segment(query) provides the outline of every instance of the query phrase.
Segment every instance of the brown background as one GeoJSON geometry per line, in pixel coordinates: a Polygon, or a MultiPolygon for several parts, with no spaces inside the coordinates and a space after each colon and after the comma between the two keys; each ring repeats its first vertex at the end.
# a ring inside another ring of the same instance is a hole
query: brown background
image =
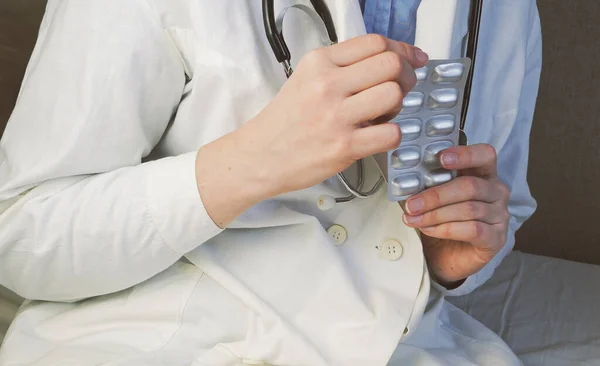
{"type": "MultiPolygon", "coordinates": [[[[538,211],[519,233],[517,247],[521,250],[538,254],[600,264],[600,225],[598,221],[600,205],[600,96],[599,78],[600,68],[600,28],[597,24],[600,14],[600,0],[567,1],[563,0],[538,0],[544,35],[544,67],[538,105],[532,135],[529,179],[532,191],[539,204],[538,211]]],[[[1,0],[0,5],[0,132],[7,120],[15,100],[26,64],[37,35],[37,30],[44,8],[45,0],[1,0]]]]}
{"type": "Polygon", "coordinates": [[[0,135],[7,121],[15,101],[26,66],[36,39],[40,21],[45,7],[46,0],[0,0],[0,135]]]}
{"type": "Polygon", "coordinates": [[[539,205],[537,213],[527,222],[518,234],[517,247],[523,251],[586,262],[600,264],[600,84],[600,25],[600,0],[565,1],[561,0],[538,0],[542,22],[544,41],[544,63],[539,98],[532,132],[529,180],[532,192],[539,205]]]}

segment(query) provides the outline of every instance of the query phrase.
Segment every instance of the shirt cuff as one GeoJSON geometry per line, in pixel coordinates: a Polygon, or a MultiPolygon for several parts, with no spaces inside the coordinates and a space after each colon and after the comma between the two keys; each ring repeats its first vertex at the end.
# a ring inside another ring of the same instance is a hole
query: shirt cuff
{"type": "Polygon", "coordinates": [[[149,209],[149,213],[160,235],[166,244],[176,252],[183,256],[224,230],[216,225],[206,210],[197,187],[195,169],[196,151],[178,156],[161,159],[145,164],[146,172],[146,190],[149,209]]]}
{"type": "Polygon", "coordinates": [[[479,285],[478,277],[479,273],[478,273],[469,277],[459,286],[453,289],[448,289],[443,286],[435,281],[431,275],[432,286],[445,296],[451,297],[456,296],[461,296],[466,295],[470,293],[476,289],[479,285]]]}

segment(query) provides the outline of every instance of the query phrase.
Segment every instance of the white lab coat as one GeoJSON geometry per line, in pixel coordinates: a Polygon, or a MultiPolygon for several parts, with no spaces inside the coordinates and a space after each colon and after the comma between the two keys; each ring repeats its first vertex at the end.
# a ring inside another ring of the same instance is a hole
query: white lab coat
{"type": "MultiPolygon", "coordinates": [[[[472,105],[467,130],[471,142],[488,142],[498,149],[500,177],[512,189],[510,236],[505,248],[492,263],[457,289],[450,292],[430,283],[418,235],[402,223],[399,205],[388,202],[383,189],[372,199],[358,200],[321,212],[316,205],[321,194],[346,195],[334,178],[305,191],[290,193],[255,206],[222,231],[210,220],[196,189],[194,167],[195,150],[247,122],[274,97],[285,78],[264,37],[260,1],[118,0],[90,1],[50,0],[18,101],[0,146],[0,283],[32,301],[26,303],[10,329],[0,354],[0,365],[228,365],[244,364],[299,365],[384,365],[388,362],[399,365],[510,365],[519,363],[500,339],[479,324],[443,301],[443,295],[466,294],[490,277],[496,265],[513,246],[515,231],[536,209],[526,183],[528,140],[540,74],[541,46],[537,9],[533,0],[486,0],[472,105]],[[388,257],[376,248],[390,239],[403,250],[400,259],[388,257]],[[339,244],[326,230],[339,224],[348,238],[339,244]]],[[[424,0],[419,12],[417,43],[435,58],[458,57],[467,25],[468,0],[424,0]]],[[[357,0],[327,0],[342,41],[365,32],[357,0]]],[[[313,46],[315,31],[303,18],[295,15],[284,27],[297,62],[300,52],[313,46]]]]}

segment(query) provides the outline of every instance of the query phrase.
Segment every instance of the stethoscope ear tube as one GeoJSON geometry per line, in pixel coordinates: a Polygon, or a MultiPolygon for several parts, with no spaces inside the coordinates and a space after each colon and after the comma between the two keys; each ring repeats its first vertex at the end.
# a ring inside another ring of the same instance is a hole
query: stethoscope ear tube
{"type": "Polygon", "coordinates": [[[311,0],[311,3],[316,12],[317,12],[323,21],[325,25],[330,39],[332,43],[338,43],[338,38],[334,24],[333,19],[330,12],[328,8],[324,2],[324,0],[311,0]]]}
{"type": "Polygon", "coordinates": [[[463,101],[463,106],[461,114],[460,126],[459,128],[460,132],[459,145],[467,145],[467,137],[464,131],[470,102],[476,62],[477,52],[483,7],[483,0],[472,0],[469,18],[469,30],[466,54],[465,56],[471,59],[471,68],[468,76],[466,82],[463,101]]]}
{"type": "Polygon", "coordinates": [[[276,58],[279,63],[290,62],[291,58],[290,52],[286,44],[281,31],[277,27],[275,14],[273,0],[263,0],[262,8],[263,20],[266,35],[269,43],[276,58]]]}
{"type": "MultiPolygon", "coordinates": [[[[263,21],[266,35],[269,43],[276,58],[279,63],[289,64],[291,61],[291,54],[283,36],[283,32],[278,25],[275,13],[274,0],[263,0],[262,7],[263,21]]],[[[330,41],[333,44],[338,42],[338,38],[332,17],[330,12],[323,0],[311,0],[311,3],[317,14],[320,17],[324,24],[330,41]]]]}

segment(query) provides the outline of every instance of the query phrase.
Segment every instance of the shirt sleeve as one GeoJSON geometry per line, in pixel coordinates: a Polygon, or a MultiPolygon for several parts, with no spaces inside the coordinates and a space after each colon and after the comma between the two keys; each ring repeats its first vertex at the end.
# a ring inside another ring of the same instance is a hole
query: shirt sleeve
{"type": "Polygon", "coordinates": [[[459,296],[468,294],[489,280],[498,266],[513,249],[515,242],[515,233],[530,216],[534,213],[537,206],[535,201],[530,192],[527,180],[527,175],[529,152],[529,140],[538,92],[542,62],[542,39],[539,15],[534,1],[533,5],[531,28],[527,42],[526,67],[516,119],[507,141],[498,153],[498,170],[501,181],[508,186],[511,192],[508,208],[511,215],[506,243],[502,250],[478,273],[466,279],[464,283],[456,289],[448,290],[436,283],[432,285],[447,296],[459,296]]]}
{"type": "Polygon", "coordinates": [[[161,138],[177,109],[186,81],[184,69],[176,49],[168,38],[151,6],[143,0],[106,0],[100,1],[50,0],[35,49],[26,72],[17,103],[0,144],[0,283],[25,298],[55,301],[71,301],[118,291],[142,282],[172,265],[185,254],[220,232],[205,210],[197,189],[195,174],[195,152],[145,163],[141,163],[161,138]]]}

